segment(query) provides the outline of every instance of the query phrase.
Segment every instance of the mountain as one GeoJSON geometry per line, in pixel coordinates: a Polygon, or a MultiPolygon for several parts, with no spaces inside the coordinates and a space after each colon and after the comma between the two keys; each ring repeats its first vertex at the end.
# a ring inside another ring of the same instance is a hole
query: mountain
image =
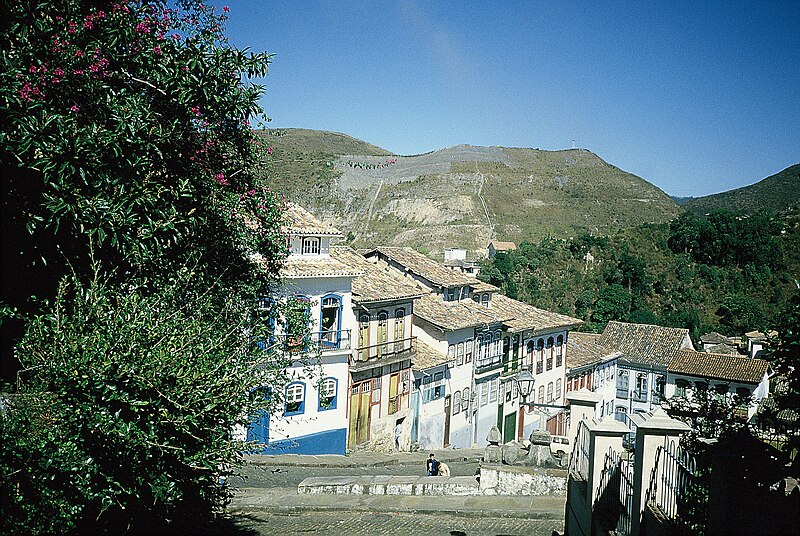
{"type": "Polygon", "coordinates": [[[683,207],[699,215],[706,214],[715,210],[727,210],[732,212],[750,214],[757,212],[782,212],[800,203],[800,164],[795,164],[752,185],[716,194],[691,199],[682,204],[683,207]]]}
{"type": "Polygon", "coordinates": [[[438,255],[449,246],[482,253],[491,239],[507,241],[537,240],[546,236],[566,238],[586,232],[603,234],[644,223],[667,222],[683,211],[667,194],[645,180],[612,166],[586,149],[552,151],[524,148],[485,147],[461,145],[419,155],[400,156],[343,134],[296,129],[264,130],[261,135],[274,150],[268,164],[271,186],[345,232],[350,243],[357,247],[381,244],[406,245],[438,255]]]}

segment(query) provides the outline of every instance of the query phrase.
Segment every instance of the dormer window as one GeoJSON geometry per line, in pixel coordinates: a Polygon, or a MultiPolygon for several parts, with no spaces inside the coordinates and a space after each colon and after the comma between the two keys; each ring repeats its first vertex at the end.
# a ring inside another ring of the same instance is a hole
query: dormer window
{"type": "Polygon", "coordinates": [[[489,307],[490,296],[489,293],[483,293],[481,297],[481,304],[485,307],[489,307]]]}
{"type": "Polygon", "coordinates": [[[305,255],[320,254],[320,239],[317,237],[304,237],[302,240],[302,254],[305,255]]]}

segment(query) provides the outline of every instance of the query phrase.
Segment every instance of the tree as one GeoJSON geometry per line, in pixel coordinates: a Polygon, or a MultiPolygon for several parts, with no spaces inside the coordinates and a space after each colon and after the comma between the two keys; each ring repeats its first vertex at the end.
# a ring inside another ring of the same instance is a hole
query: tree
{"type": "MultiPolygon", "coordinates": [[[[248,119],[259,112],[260,87],[241,80],[265,74],[270,57],[265,54],[248,54],[227,45],[221,27],[226,15],[218,15],[198,1],[182,0],[173,8],[164,0],[97,2],[85,0],[6,2],[0,57],[0,162],[4,178],[2,187],[3,265],[1,301],[25,313],[40,311],[31,296],[52,299],[63,275],[89,273],[91,261],[113,268],[117,282],[133,276],[153,282],[189,262],[199,271],[223,277],[232,287],[252,280],[253,270],[243,251],[260,252],[272,272],[284,246],[279,234],[280,203],[261,183],[256,165],[260,157],[248,119]]],[[[18,340],[23,325],[5,322],[2,341],[18,340]]],[[[12,346],[3,346],[4,369],[8,366],[12,346]]]]}
{"type": "Polygon", "coordinates": [[[617,283],[602,288],[594,305],[591,317],[592,321],[598,324],[601,328],[608,322],[612,320],[620,320],[624,318],[630,310],[631,302],[631,294],[621,285],[617,283]]]}
{"type": "Polygon", "coordinates": [[[6,316],[2,325],[4,374],[8,369],[13,345],[22,368],[19,389],[0,414],[0,469],[3,499],[2,532],[142,531],[187,519],[203,520],[226,500],[217,475],[241,459],[243,445],[232,440],[232,427],[267,403],[247,393],[264,384],[281,388],[283,356],[258,342],[268,340],[274,311],[262,311],[260,297],[270,293],[286,247],[279,227],[283,201],[265,187],[261,176],[264,151],[248,122],[259,113],[260,87],[247,81],[266,72],[270,56],[244,52],[228,45],[221,30],[226,16],[194,0],[91,1],[87,0],[4,2],[0,62],[0,165],[2,169],[2,300],[6,316]]]}

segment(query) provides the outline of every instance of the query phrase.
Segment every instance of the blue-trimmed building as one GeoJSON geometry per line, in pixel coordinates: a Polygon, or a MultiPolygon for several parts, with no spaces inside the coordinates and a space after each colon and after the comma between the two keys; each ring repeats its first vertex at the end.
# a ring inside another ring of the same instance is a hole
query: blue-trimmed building
{"type": "MultiPolygon", "coordinates": [[[[321,222],[301,207],[290,203],[285,214],[283,230],[287,237],[289,253],[280,274],[283,286],[273,299],[280,300],[294,298],[305,304],[311,320],[310,335],[303,338],[296,350],[297,359],[286,370],[289,381],[279,399],[283,405],[279,411],[254,417],[247,430],[247,439],[265,443],[262,454],[345,454],[347,445],[349,376],[349,363],[357,326],[352,300],[352,282],[363,272],[330,256],[331,239],[342,236],[338,230],[321,222]]],[[[278,321],[276,338],[292,345],[292,335],[280,332],[282,324],[278,321]]],[[[270,387],[264,386],[265,394],[270,387]]]]}

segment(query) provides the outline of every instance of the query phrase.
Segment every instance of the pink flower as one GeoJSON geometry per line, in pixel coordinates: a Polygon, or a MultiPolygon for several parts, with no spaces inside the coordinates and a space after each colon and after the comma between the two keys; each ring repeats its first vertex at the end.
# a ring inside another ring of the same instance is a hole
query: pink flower
{"type": "Polygon", "coordinates": [[[84,53],[81,49],[77,49],[74,54],[75,57],[84,57],[85,54],[84,53]]]}
{"type": "Polygon", "coordinates": [[[74,113],[75,112],[77,112],[81,109],[75,104],[74,104],[70,107],[70,111],[74,113]]]}
{"type": "Polygon", "coordinates": [[[227,13],[230,12],[230,7],[228,6],[223,6],[222,8],[223,12],[227,13]]]}
{"type": "Polygon", "coordinates": [[[224,173],[223,172],[219,172],[214,175],[214,178],[218,184],[226,186],[230,184],[229,183],[225,177],[224,173]]]}
{"type": "Polygon", "coordinates": [[[153,52],[156,54],[160,55],[162,54],[162,50],[160,46],[156,46],[153,48],[153,52]]]}
{"type": "Polygon", "coordinates": [[[270,155],[274,154],[273,153],[273,147],[268,147],[267,149],[267,153],[270,155]]]}

